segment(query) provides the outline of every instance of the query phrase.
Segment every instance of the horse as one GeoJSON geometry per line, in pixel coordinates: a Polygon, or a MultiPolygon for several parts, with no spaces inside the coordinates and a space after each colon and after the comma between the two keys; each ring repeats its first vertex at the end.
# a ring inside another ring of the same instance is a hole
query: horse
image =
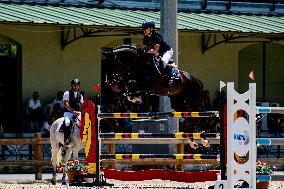
{"type": "Polygon", "coordinates": [[[145,52],[145,50],[132,45],[123,45],[108,49],[101,50],[102,55],[104,55],[102,60],[103,68],[105,71],[108,85],[118,84],[121,90],[125,96],[133,98],[142,94],[146,94],[160,96],[167,96],[170,98],[171,108],[178,112],[191,111],[200,111],[203,89],[203,85],[202,81],[193,75],[185,71],[179,70],[179,80],[170,85],[168,83],[168,79],[170,75],[162,71],[157,64],[157,60],[153,57],[149,57],[149,54],[145,52]]]}
{"type": "MultiPolygon", "coordinates": [[[[81,113],[80,115],[76,117],[70,126],[72,126],[71,130],[72,130],[70,135],[71,141],[71,143],[67,146],[64,145],[64,133],[59,131],[62,124],[63,124],[64,118],[64,117],[59,118],[52,124],[50,132],[50,139],[51,145],[52,159],[51,159],[53,167],[53,176],[51,180],[52,184],[55,185],[56,183],[56,173],[57,167],[61,161],[62,159],[62,149],[64,146],[65,150],[65,166],[69,159],[70,161],[72,150],[73,154],[74,160],[78,160],[78,154],[79,150],[85,148],[85,142],[82,142],[80,138],[81,113]]],[[[64,168],[63,171],[62,184],[66,184],[66,171],[64,168]]]]}

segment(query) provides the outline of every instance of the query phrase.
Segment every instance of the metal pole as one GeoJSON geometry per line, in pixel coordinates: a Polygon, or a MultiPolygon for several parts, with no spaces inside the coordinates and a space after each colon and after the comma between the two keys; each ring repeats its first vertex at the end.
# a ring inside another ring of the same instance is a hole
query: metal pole
{"type": "MultiPolygon", "coordinates": [[[[173,58],[176,64],[178,64],[178,59],[177,54],[178,50],[177,29],[177,0],[165,0],[167,1],[162,0],[160,6],[161,6],[160,25],[161,33],[163,36],[164,41],[170,44],[174,51],[174,53],[173,58]]],[[[172,111],[169,97],[164,96],[159,98],[159,111],[162,112],[168,111],[172,111]]],[[[169,128],[168,131],[173,133],[178,131],[178,120],[176,119],[170,118],[166,125],[169,128]]],[[[174,148],[170,147],[170,148],[173,154],[174,153],[172,149],[174,148]]]]}
{"type": "Polygon", "coordinates": [[[266,44],[267,43],[263,42],[263,49],[262,53],[263,57],[263,66],[262,64],[263,68],[262,69],[263,73],[262,88],[263,86],[262,91],[263,99],[262,99],[264,103],[266,100],[266,44]]]}
{"type": "Polygon", "coordinates": [[[225,92],[224,94],[222,90],[219,95],[219,111],[220,115],[219,119],[220,125],[220,158],[221,176],[221,180],[226,180],[226,175],[227,169],[226,162],[227,164],[226,157],[225,153],[227,153],[225,147],[226,149],[226,145],[224,144],[228,141],[225,141],[227,137],[225,135],[225,128],[224,128],[226,125],[227,128],[227,124],[225,125],[224,122],[224,111],[226,111],[225,108],[226,99],[225,92]]]}
{"type": "MultiPolygon", "coordinates": [[[[99,136],[100,130],[99,132],[100,126],[100,118],[97,117],[95,124],[96,134],[96,184],[98,184],[102,182],[100,179],[100,173],[101,175],[100,170],[100,143],[99,136]]],[[[98,104],[96,107],[95,114],[97,115],[100,110],[99,111],[100,106],[98,104]]]]}
{"type": "Polygon", "coordinates": [[[173,58],[176,64],[178,64],[178,58],[177,54],[178,50],[178,37],[177,32],[178,34],[177,25],[177,0],[168,0],[166,1],[161,1],[161,12],[160,19],[161,19],[160,23],[161,33],[162,34],[165,41],[170,44],[174,51],[174,53],[173,58]]]}

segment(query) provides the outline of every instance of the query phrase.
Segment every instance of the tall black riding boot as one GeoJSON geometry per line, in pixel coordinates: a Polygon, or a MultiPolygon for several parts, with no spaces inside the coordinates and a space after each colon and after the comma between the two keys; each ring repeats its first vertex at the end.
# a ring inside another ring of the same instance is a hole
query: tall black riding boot
{"type": "Polygon", "coordinates": [[[167,65],[164,69],[164,74],[166,79],[168,83],[169,88],[173,83],[173,79],[171,75],[172,67],[169,65],[167,65]]]}
{"type": "Polygon", "coordinates": [[[66,128],[65,121],[63,121],[62,125],[60,127],[59,132],[60,132],[64,133],[65,131],[65,126],[66,128]]]}
{"type": "Polygon", "coordinates": [[[64,135],[64,141],[65,145],[69,145],[70,141],[71,142],[70,138],[71,130],[71,124],[70,126],[66,126],[65,128],[64,135]]]}

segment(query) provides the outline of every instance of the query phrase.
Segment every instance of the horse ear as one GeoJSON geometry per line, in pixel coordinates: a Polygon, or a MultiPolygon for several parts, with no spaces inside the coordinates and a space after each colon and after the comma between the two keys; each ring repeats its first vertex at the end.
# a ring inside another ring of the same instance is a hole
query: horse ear
{"type": "Polygon", "coordinates": [[[113,51],[108,49],[104,49],[99,51],[106,57],[111,57],[113,55],[113,51]]]}

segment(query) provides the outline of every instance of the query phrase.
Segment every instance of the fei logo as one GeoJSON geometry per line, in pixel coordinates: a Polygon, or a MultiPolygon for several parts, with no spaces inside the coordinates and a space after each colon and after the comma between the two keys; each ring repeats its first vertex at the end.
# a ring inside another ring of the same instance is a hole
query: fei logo
{"type": "Polygon", "coordinates": [[[239,133],[235,133],[234,136],[234,140],[235,140],[239,141],[240,145],[243,144],[243,145],[247,145],[249,143],[250,139],[247,131],[243,131],[243,134],[239,133]]]}

